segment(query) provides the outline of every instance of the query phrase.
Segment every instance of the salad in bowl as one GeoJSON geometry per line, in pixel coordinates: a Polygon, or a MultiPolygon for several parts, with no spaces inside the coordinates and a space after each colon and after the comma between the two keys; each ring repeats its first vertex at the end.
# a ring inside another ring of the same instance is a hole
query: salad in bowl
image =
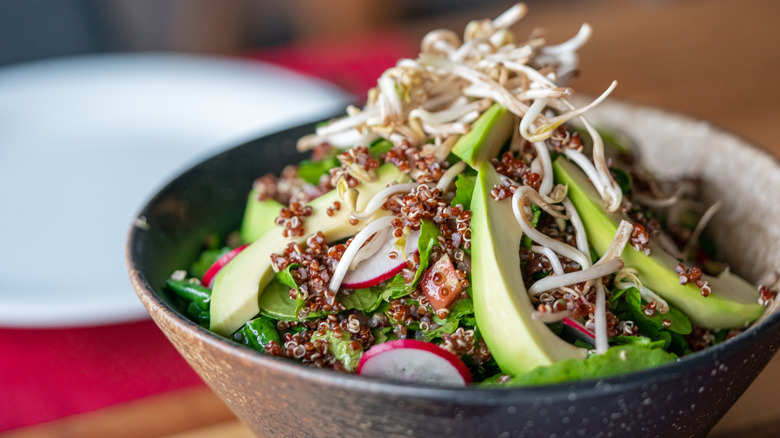
{"type": "Polygon", "coordinates": [[[208,330],[268,355],[347,373],[449,386],[528,386],[607,377],[668,363],[733,337],[769,313],[776,304],[777,278],[769,277],[756,286],[736,275],[721,261],[706,228],[722,205],[703,196],[697,176],[661,180],[645,169],[630,137],[592,125],[587,112],[605,100],[617,84],[613,81],[600,96],[587,102],[574,100],[568,80],[578,72],[577,52],[592,32],[586,24],[567,42],[550,46],[538,33],[522,40],[509,30],[527,11],[518,4],[496,18],[469,22],[462,37],[445,29],[426,34],[417,59],[403,59],[381,75],[362,108],[348,107],[345,116],[326,121],[296,143],[299,152],[310,152],[310,157],[275,174],[260,175],[250,188],[241,228],[227,236],[209,236],[197,261],[172,274],[166,285],[183,313],[208,330]]]}

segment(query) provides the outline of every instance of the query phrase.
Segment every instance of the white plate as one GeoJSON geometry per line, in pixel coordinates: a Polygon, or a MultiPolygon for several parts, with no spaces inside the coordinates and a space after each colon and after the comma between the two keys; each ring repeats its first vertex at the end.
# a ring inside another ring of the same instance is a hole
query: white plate
{"type": "Polygon", "coordinates": [[[336,113],[350,100],[348,95],[328,84],[259,62],[159,54],[89,56],[37,62],[0,69],[0,327],[48,327],[104,324],[145,318],[146,313],[129,284],[124,263],[124,240],[132,219],[146,199],[170,177],[207,155],[272,131],[336,113]]]}

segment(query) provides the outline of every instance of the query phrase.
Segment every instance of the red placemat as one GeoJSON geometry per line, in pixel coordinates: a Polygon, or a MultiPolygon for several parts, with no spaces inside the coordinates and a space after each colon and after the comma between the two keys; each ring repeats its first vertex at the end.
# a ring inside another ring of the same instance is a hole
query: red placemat
{"type": "Polygon", "coordinates": [[[417,43],[409,40],[407,36],[393,29],[383,29],[368,34],[354,35],[325,39],[307,41],[294,44],[257,50],[248,54],[249,58],[273,63],[327,80],[356,95],[359,101],[363,101],[369,88],[374,87],[379,76],[387,69],[395,65],[400,58],[415,58],[419,51],[417,43]]]}
{"type": "Polygon", "coordinates": [[[167,391],[203,383],[150,319],[138,322],[96,327],[57,329],[0,329],[0,350],[2,357],[0,364],[0,431],[36,424],[167,391]]]}

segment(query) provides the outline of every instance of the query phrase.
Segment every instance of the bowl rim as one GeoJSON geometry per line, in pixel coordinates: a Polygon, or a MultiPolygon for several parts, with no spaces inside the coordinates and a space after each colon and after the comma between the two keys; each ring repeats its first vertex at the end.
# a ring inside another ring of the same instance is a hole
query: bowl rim
{"type": "MultiPolygon", "coordinates": [[[[469,385],[465,387],[451,387],[367,377],[307,366],[291,360],[266,355],[208,330],[179,313],[163,299],[137,267],[132,244],[141,230],[134,222],[130,228],[125,247],[125,259],[129,277],[136,293],[159,327],[158,318],[162,318],[179,330],[189,332],[205,344],[223,353],[307,382],[336,389],[384,394],[404,399],[429,399],[444,402],[466,404],[481,404],[474,394],[488,397],[495,404],[542,399],[552,401],[566,398],[571,401],[607,391],[620,391],[641,386],[651,388],[661,381],[673,379],[691,369],[721,364],[718,358],[749,348],[755,337],[766,336],[780,325],[780,310],[774,312],[736,336],[706,349],[682,357],[675,361],[646,369],[607,377],[535,386],[469,385]]],[[[741,145],[761,152],[780,169],[780,159],[767,148],[706,120],[678,111],[618,98],[613,98],[601,105],[619,104],[634,109],[651,110],[664,116],[681,119],[686,123],[706,123],[709,128],[734,139],[741,145]]],[[[143,205],[134,219],[139,217],[160,199],[178,180],[204,163],[233,150],[267,138],[314,125],[314,123],[306,123],[271,133],[221,151],[193,164],[170,179],[143,205]]]]}

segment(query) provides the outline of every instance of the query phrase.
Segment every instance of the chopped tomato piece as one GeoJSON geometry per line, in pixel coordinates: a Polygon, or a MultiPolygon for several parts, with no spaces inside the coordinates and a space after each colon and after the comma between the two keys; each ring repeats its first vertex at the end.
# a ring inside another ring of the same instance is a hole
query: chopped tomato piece
{"type": "Polygon", "coordinates": [[[421,280],[420,285],[435,311],[447,308],[461,293],[463,289],[461,285],[456,271],[449,257],[445,254],[430,268],[426,271],[421,280]]]}

